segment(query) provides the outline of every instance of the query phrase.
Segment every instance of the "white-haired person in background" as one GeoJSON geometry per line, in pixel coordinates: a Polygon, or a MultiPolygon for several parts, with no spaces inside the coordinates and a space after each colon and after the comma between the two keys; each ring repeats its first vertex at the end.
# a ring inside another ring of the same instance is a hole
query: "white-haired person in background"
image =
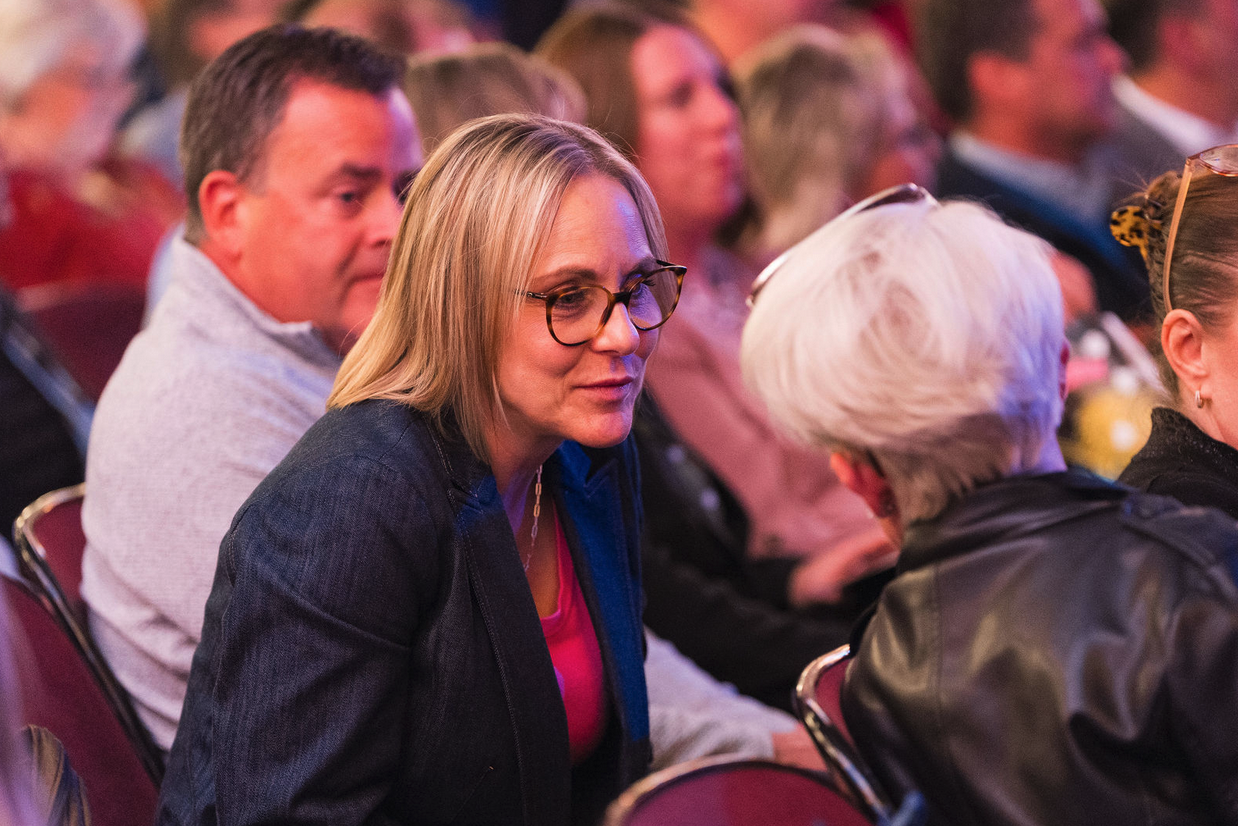
{"type": "Polygon", "coordinates": [[[855,637],[854,656],[842,694],[843,714],[860,750],[895,797],[916,786],[925,794],[936,822],[953,824],[1238,823],[1238,706],[1232,699],[1238,680],[1238,533],[1223,515],[1132,491],[1065,467],[1054,434],[1061,415],[1065,349],[1060,295],[1045,245],[976,204],[936,202],[916,187],[905,186],[854,207],[795,247],[759,280],[743,342],[744,377],[792,433],[829,451],[837,475],[865,499],[902,551],[896,578],[885,588],[869,624],[855,637]]]}
{"type": "Polygon", "coordinates": [[[4,264],[3,284],[14,290],[47,282],[89,280],[143,285],[158,239],[183,210],[182,198],[153,167],[117,158],[112,152],[118,122],[133,98],[129,70],[146,33],[139,12],[126,0],[5,0],[0,3],[0,148],[11,169],[12,222],[0,233],[0,259],[4,264]]]}

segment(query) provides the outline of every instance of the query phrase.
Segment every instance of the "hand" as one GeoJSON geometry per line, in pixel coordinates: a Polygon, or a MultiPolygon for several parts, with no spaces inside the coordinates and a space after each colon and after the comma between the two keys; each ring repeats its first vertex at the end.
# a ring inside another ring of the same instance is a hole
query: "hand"
{"type": "Polygon", "coordinates": [[[898,550],[889,540],[884,532],[875,524],[873,530],[841,542],[830,548],[805,559],[792,573],[788,587],[788,597],[793,605],[803,606],[818,602],[833,602],[839,600],[843,587],[866,575],[892,566],[897,559],[898,550]]]}
{"type": "Polygon", "coordinates": [[[810,736],[802,727],[791,731],[772,735],[774,750],[774,760],[778,762],[818,771],[824,770],[825,765],[810,736]]]}

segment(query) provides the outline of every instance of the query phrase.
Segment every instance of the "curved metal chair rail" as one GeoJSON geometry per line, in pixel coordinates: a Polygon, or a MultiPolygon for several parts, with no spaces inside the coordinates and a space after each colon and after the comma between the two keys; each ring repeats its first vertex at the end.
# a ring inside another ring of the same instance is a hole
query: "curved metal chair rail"
{"type": "MultiPolygon", "coordinates": [[[[679,786],[701,778],[705,775],[755,768],[773,770],[786,775],[794,775],[812,783],[826,793],[834,796],[838,806],[851,807],[851,801],[839,794],[830,778],[823,772],[761,759],[738,757],[734,755],[719,755],[690,760],[653,773],[638,781],[622,793],[608,808],[601,826],[627,826],[652,795],[672,792],[679,786]]],[[[851,808],[852,819],[858,821],[866,818],[865,812],[851,808]]],[[[823,812],[824,823],[832,822],[828,814],[823,812]]]]}
{"type": "Polygon", "coordinates": [[[162,781],[164,768],[160,753],[137,714],[127,693],[120,685],[93,639],[76,617],[76,613],[48,562],[48,552],[38,537],[37,522],[56,508],[84,496],[85,484],[80,484],[44,494],[25,508],[15,521],[13,530],[21,576],[31,585],[37,597],[57,619],[72,641],[98,683],[146,770],[158,788],[162,781]]]}
{"type": "Polygon", "coordinates": [[[842,663],[851,655],[849,645],[842,646],[815,659],[804,669],[796,684],[793,701],[798,715],[808,730],[818,750],[824,759],[839,793],[876,823],[889,821],[894,815],[894,808],[887,797],[880,791],[861,758],[821,705],[817,697],[818,685],[827,670],[842,663]]]}

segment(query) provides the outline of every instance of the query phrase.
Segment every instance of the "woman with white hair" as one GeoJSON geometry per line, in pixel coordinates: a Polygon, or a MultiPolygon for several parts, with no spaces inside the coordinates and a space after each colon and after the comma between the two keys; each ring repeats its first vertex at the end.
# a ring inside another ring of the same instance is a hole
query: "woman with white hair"
{"type": "Polygon", "coordinates": [[[957,824],[1238,823],[1238,707],[1231,700],[1238,677],[1238,532],[1218,512],[1185,510],[1172,500],[1139,494],[1065,467],[1054,435],[1060,416],[1065,355],[1060,296],[1045,244],[971,203],[938,204],[916,187],[903,187],[858,205],[793,248],[759,279],[743,341],[744,376],[781,422],[802,439],[828,449],[840,479],[863,497],[901,548],[898,571],[857,640],[841,701],[851,734],[889,792],[922,789],[938,822],[957,824]]]}
{"type": "Polygon", "coordinates": [[[13,289],[60,280],[106,280],[142,285],[158,239],[184,207],[177,192],[152,168],[110,156],[118,122],[133,96],[128,71],[145,34],[142,19],[128,0],[8,0],[0,5],[0,149],[12,169],[13,222],[0,234],[0,261],[4,262],[4,283],[13,289]]]}

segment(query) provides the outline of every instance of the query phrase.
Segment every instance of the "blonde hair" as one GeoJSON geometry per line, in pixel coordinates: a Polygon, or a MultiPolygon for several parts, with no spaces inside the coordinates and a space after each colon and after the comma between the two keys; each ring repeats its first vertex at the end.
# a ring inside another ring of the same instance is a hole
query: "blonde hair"
{"type": "MultiPolygon", "coordinates": [[[[1227,176],[1204,174],[1193,179],[1188,190],[1178,228],[1170,277],[1171,302],[1172,308],[1190,311],[1209,334],[1224,329],[1233,319],[1238,288],[1238,243],[1232,229],[1238,217],[1238,190],[1227,176]]],[[[1164,299],[1163,278],[1167,239],[1182,178],[1181,171],[1170,171],[1159,176],[1133,199],[1141,207],[1144,218],[1142,227],[1147,237],[1145,260],[1149,278],[1151,304],[1158,332],[1168,312],[1164,299]]],[[[1179,398],[1179,379],[1165,355],[1158,335],[1153,350],[1163,384],[1177,405],[1179,398]]]]}
{"type": "Polygon", "coordinates": [[[877,34],[844,35],[819,25],[804,24],[791,29],[752,50],[736,69],[737,98],[743,115],[744,142],[751,190],[758,209],[741,237],[741,244],[782,252],[840,212],[856,198],[882,146],[887,143],[897,107],[909,104],[906,78],[894,54],[877,34]]]}
{"type": "Polygon", "coordinates": [[[486,433],[504,418],[496,378],[505,332],[513,322],[568,185],[577,177],[597,173],[621,183],[635,201],[653,255],[666,258],[666,244],[659,211],[647,185],[630,162],[590,128],[539,116],[515,114],[494,116],[471,122],[452,134],[430,157],[410,190],[373,320],[344,361],[327,405],[335,409],[367,399],[393,399],[428,414],[445,434],[452,420],[476,455],[487,462],[486,433]]]}
{"type": "Polygon", "coordinates": [[[937,515],[950,499],[983,482],[1005,476],[1052,441],[1063,410],[1058,385],[1064,336],[1060,292],[1044,241],[1008,225],[985,207],[967,202],[925,203],[885,206],[834,220],[793,248],[761,292],[743,333],[742,360],[745,379],[778,420],[803,440],[857,456],[874,456],[892,487],[904,523],[937,515]]]}
{"type": "Polygon", "coordinates": [[[414,109],[425,152],[429,154],[455,129],[469,120],[500,113],[538,114],[579,123],[583,121],[585,109],[584,95],[577,83],[564,71],[507,43],[488,43],[471,46],[457,53],[420,56],[410,59],[404,82],[404,89],[414,109]]]}

